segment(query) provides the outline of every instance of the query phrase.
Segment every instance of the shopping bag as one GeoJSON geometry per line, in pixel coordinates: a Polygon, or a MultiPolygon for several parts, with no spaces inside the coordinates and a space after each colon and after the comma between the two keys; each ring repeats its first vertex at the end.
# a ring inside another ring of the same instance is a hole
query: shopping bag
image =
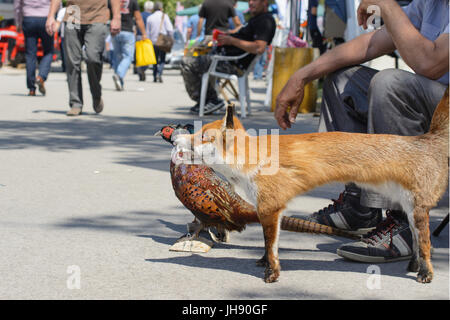
{"type": "Polygon", "coordinates": [[[136,67],[151,65],[156,64],[156,58],[153,46],[152,41],[148,39],[144,40],[140,40],[136,42],[136,67]]]}

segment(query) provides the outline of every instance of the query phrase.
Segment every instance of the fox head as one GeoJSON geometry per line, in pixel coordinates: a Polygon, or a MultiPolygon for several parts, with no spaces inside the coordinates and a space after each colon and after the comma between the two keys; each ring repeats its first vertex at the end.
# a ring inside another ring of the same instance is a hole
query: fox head
{"type": "Polygon", "coordinates": [[[229,105],[226,110],[226,113],[223,119],[214,121],[205,125],[198,131],[190,135],[178,135],[174,143],[179,153],[185,155],[190,151],[191,155],[190,160],[194,159],[199,160],[204,163],[213,165],[220,164],[224,164],[228,156],[234,159],[241,153],[246,151],[240,149],[236,143],[233,143],[238,139],[244,139],[247,135],[242,124],[234,114],[234,105],[229,105]]]}

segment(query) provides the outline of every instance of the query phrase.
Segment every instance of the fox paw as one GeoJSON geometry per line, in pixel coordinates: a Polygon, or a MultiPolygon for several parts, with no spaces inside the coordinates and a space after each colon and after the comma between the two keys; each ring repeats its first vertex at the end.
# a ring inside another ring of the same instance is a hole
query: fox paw
{"type": "Polygon", "coordinates": [[[429,272],[419,272],[417,276],[417,282],[422,283],[429,283],[431,282],[433,277],[433,273],[429,272]]]}
{"type": "Polygon", "coordinates": [[[272,268],[268,267],[267,267],[265,271],[264,281],[267,283],[272,283],[278,281],[279,276],[280,274],[279,270],[273,270],[272,268]]]}

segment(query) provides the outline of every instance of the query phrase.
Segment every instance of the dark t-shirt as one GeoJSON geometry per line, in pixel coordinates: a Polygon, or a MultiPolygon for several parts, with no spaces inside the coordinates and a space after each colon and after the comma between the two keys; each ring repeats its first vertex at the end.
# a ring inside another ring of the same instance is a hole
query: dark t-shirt
{"type": "Polygon", "coordinates": [[[205,0],[200,9],[199,14],[200,18],[205,18],[205,35],[211,35],[214,28],[224,31],[227,31],[229,26],[228,22],[228,18],[236,16],[235,10],[233,6],[232,0],[205,0]]]}
{"type": "MultiPolygon", "coordinates": [[[[276,24],[274,19],[270,13],[263,13],[259,15],[252,18],[236,33],[231,35],[242,40],[249,41],[263,40],[269,45],[274,37],[276,29],[276,24]]],[[[254,54],[250,54],[243,58],[239,60],[237,64],[239,68],[244,70],[248,68],[255,56],[254,54]]],[[[224,46],[223,49],[225,55],[233,56],[238,55],[245,53],[245,51],[239,48],[232,46],[224,46]]]]}
{"type": "Polygon", "coordinates": [[[133,32],[134,19],[134,15],[135,11],[139,11],[139,7],[137,1],[138,0],[121,0],[120,2],[121,20],[121,31],[124,31],[133,32]]]}

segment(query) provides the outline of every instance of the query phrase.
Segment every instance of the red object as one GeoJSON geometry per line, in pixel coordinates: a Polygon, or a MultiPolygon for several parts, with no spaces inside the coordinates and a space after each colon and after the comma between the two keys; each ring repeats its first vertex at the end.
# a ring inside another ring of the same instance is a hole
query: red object
{"type": "Polygon", "coordinates": [[[217,41],[219,35],[221,34],[225,34],[225,33],[217,29],[213,29],[213,41],[217,41]]]}

